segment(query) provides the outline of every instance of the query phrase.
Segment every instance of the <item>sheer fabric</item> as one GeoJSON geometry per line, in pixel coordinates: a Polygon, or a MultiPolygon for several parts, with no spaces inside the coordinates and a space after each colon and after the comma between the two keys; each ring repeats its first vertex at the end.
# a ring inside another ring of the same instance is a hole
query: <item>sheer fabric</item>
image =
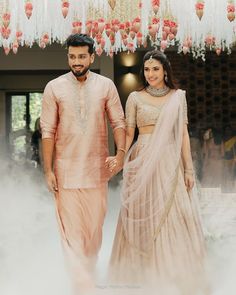
{"type": "Polygon", "coordinates": [[[111,259],[111,276],[113,281],[124,283],[139,283],[156,282],[160,280],[166,280],[183,285],[202,271],[205,248],[203,235],[195,201],[186,191],[181,164],[181,154],[184,120],[184,108],[185,92],[178,90],[171,94],[161,111],[154,132],[150,135],[139,135],[137,142],[131,149],[127,156],[123,173],[122,204],[111,259]]]}

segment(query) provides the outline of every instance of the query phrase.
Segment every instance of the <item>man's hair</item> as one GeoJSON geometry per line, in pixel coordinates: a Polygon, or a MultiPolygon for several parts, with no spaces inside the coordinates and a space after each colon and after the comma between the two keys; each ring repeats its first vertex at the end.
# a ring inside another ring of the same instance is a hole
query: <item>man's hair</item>
{"type": "Polygon", "coordinates": [[[78,46],[88,46],[88,52],[91,54],[95,53],[94,52],[94,40],[92,38],[85,34],[80,34],[76,33],[71,35],[67,38],[66,43],[67,48],[69,48],[69,46],[77,47],[78,46]]]}

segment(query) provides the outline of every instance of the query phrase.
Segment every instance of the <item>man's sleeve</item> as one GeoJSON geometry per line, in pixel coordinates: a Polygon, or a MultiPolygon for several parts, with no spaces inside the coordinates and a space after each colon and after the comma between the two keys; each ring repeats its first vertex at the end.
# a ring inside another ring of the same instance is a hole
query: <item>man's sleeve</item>
{"type": "Polygon", "coordinates": [[[56,99],[53,93],[52,87],[50,81],[46,86],[44,91],[42,103],[42,110],[40,120],[40,125],[42,133],[42,138],[54,138],[56,133],[57,128],[58,116],[58,107],[56,99]]]}
{"type": "Polygon", "coordinates": [[[106,103],[106,111],[111,125],[113,129],[114,130],[118,128],[122,128],[124,129],[126,128],[125,125],[124,113],[119,96],[119,95],[115,86],[113,82],[111,81],[110,80],[109,87],[106,103]]]}

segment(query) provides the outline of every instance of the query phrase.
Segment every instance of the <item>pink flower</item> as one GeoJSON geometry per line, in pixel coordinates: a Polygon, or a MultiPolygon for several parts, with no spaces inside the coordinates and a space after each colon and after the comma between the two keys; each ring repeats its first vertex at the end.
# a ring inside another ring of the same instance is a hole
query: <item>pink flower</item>
{"type": "Polygon", "coordinates": [[[124,30],[125,29],[125,25],[126,24],[122,23],[119,25],[119,29],[121,30],[124,30]]]}
{"type": "Polygon", "coordinates": [[[100,46],[96,48],[96,52],[98,56],[101,56],[102,52],[103,54],[103,50],[100,46]]]}
{"type": "Polygon", "coordinates": [[[78,21],[74,21],[72,24],[73,27],[78,27],[82,26],[82,22],[78,21]]]}
{"type": "Polygon", "coordinates": [[[17,39],[18,38],[22,37],[23,34],[22,31],[17,31],[16,34],[17,39]]]}
{"type": "Polygon", "coordinates": [[[158,24],[160,20],[157,18],[153,18],[152,20],[152,24],[158,24]]]}
{"type": "Polygon", "coordinates": [[[132,52],[134,52],[135,48],[134,49],[134,44],[130,42],[127,44],[127,49],[132,52]]]}
{"type": "Polygon", "coordinates": [[[2,21],[5,28],[7,28],[8,27],[10,23],[10,19],[11,17],[10,13],[4,13],[2,17],[2,21]]]}
{"type": "Polygon", "coordinates": [[[70,4],[68,1],[64,1],[62,4],[62,8],[69,8],[70,4]]]}
{"type": "Polygon", "coordinates": [[[141,32],[138,32],[136,36],[138,37],[136,38],[142,38],[142,36],[143,36],[141,32]]]}
{"type": "Polygon", "coordinates": [[[28,2],[25,3],[25,10],[31,10],[32,12],[33,8],[33,4],[32,3],[28,1],[28,2]]]}
{"type": "Polygon", "coordinates": [[[5,39],[8,39],[11,33],[11,29],[9,28],[2,27],[1,30],[2,37],[5,39]]]}
{"type": "Polygon", "coordinates": [[[10,21],[11,16],[10,13],[4,13],[2,17],[3,20],[6,21],[10,21]]]}
{"type": "Polygon", "coordinates": [[[233,4],[228,4],[227,8],[227,12],[230,13],[231,12],[235,12],[235,5],[233,4]]]}
{"type": "Polygon", "coordinates": [[[153,5],[160,6],[160,0],[152,0],[152,5],[155,6],[153,5]]]}
{"type": "Polygon", "coordinates": [[[111,29],[111,24],[110,23],[106,23],[105,26],[105,30],[110,29],[111,29]]]}
{"type": "Polygon", "coordinates": [[[170,21],[169,24],[170,27],[177,27],[177,23],[173,21],[170,21]]]}
{"type": "Polygon", "coordinates": [[[166,19],[164,19],[164,26],[170,26],[170,21],[166,19]]]}
{"type": "Polygon", "coordinates": [[[130,28],[131,27],[131,23],[128,21],[126,22],[125,23],[126,29],[130,28]]]}
{"type": "Polygon", "coordinates": [[[44,33],[41,40],[46,44],[50,43],[49,42],[49,38],[50,40],[48,33],[44,33]]]}
{"type": "Polygon", "coordinates": [[[115,25],[119,25],[120,23],[121,22],[117,19],[113,19],[111,22],[113,26],[115,25]]]}
{"type": "Polygon", "coordinates": [[[198,10],[203,10],[204,8],[204,2],[199,2],[195,4],[195,8],[198,10]]]}
{"type": "Polygon", "coordinates": [[[140,23],[141,22],[141,18],[140,17],[136,17],[133,21],[133,23],[137,22],[140,23]]]}

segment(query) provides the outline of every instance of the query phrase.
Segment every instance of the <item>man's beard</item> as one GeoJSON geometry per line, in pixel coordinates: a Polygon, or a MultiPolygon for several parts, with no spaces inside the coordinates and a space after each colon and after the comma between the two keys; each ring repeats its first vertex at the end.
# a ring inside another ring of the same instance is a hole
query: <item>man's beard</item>
{"type": "Polygon", "coordinates": [[[80,72],[79,72],[75,70],[73,69],[75,68],[71,68],[71,69],[73,73],[76,78],[86,75],[86,74],[88,71],[90,67],[86,67],[80,72]]]}

